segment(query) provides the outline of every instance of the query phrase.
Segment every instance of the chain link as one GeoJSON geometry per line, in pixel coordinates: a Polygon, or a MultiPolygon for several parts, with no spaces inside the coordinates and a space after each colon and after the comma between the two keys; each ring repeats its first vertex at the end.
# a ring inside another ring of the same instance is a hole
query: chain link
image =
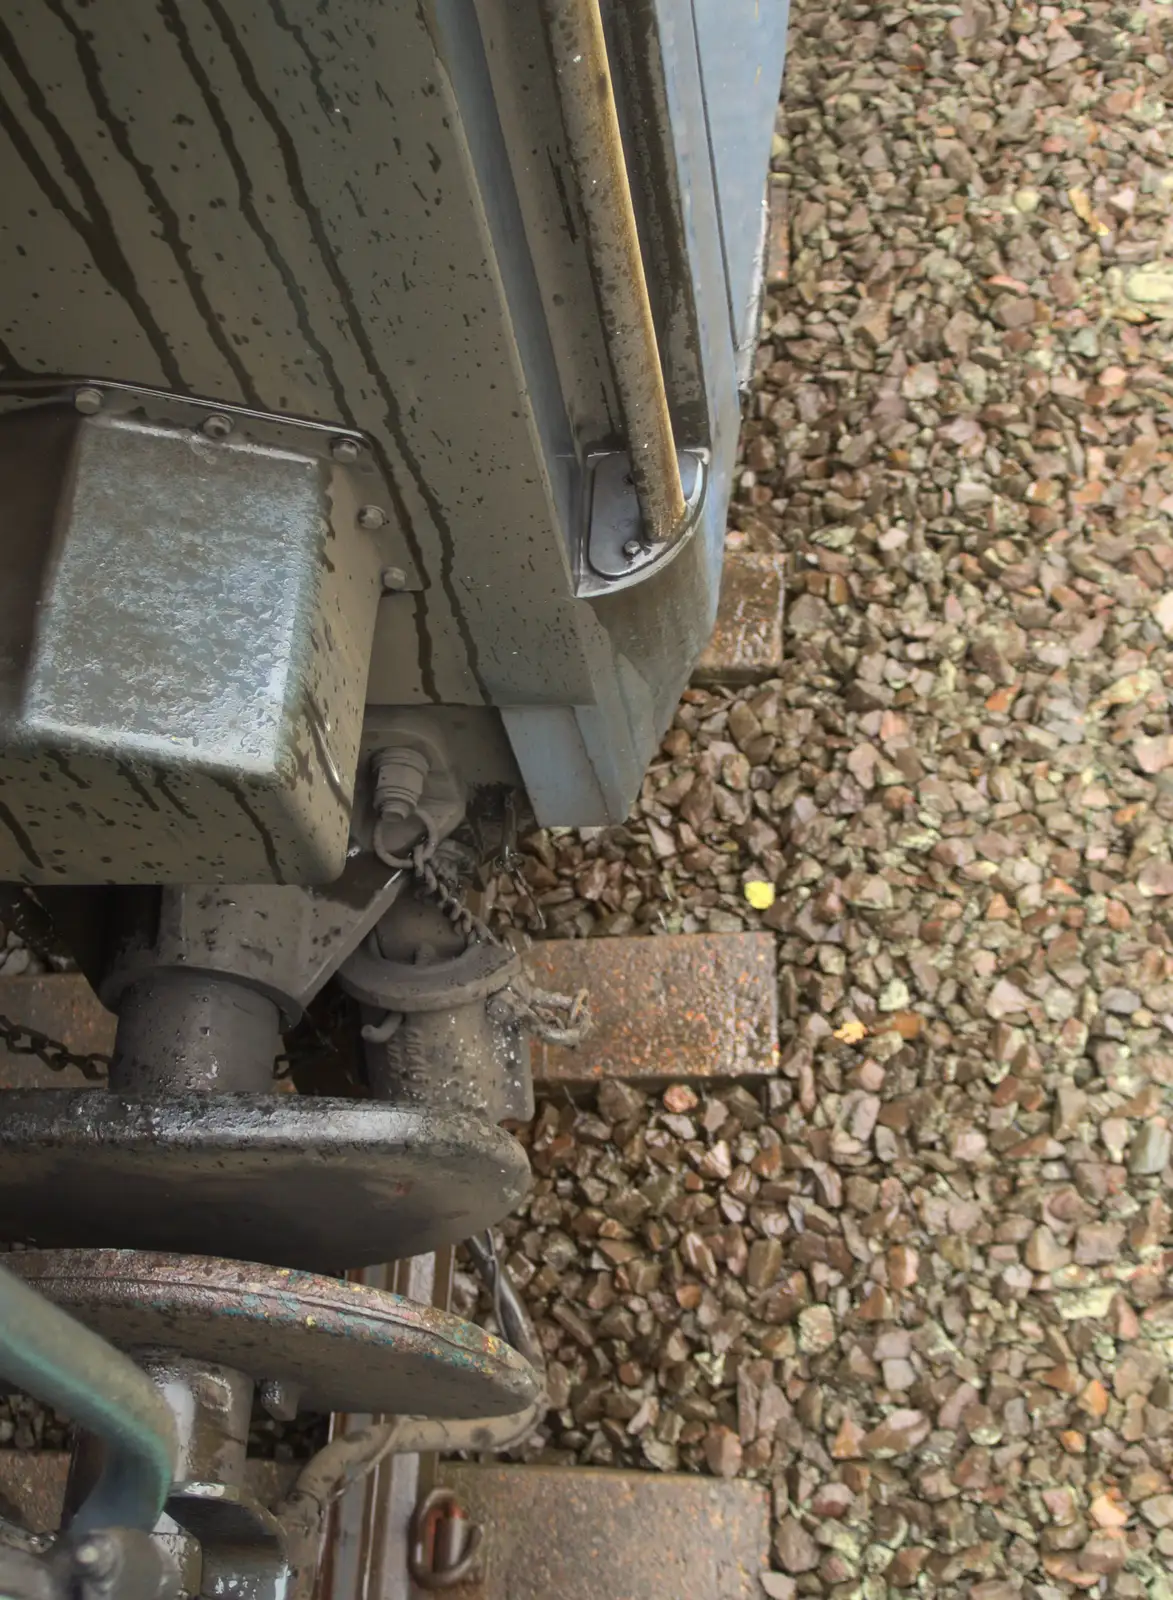
{"type": "Polygon", "coordinates": [[[71,1051],[62,1043],[36,1030],[14,1022],[0,1014],[0,1042],[10,1054],[34,1056],[53,1071],[64,1071],[70,1068],[77,1068],[88,1081],[100,1081],[106,1078],[110,1062],[110,1057],[97,1052],[79,1053],[71,1051]]]}
{"type": "MultiPolygon", "coordinates": [[[[586,989],[571,996],[543,990],[519,975],[487,1002],[490,1016],[499,1024],[519,1026],[543,1042],[574,1049],[590,1032],[591,1020],[586,989]]],[[[479,942],[502,948],[510,948],[465,902],[457,885],[439,872],[434,861],[440,843],[428,818],[419,816],[426,832],[407,857],[398,857],[380,847],[379,831],[376,827],[374,849],[384,864],[412,872],[422,891],[433,901],[465,941],[466,947],[479,942]]]]}

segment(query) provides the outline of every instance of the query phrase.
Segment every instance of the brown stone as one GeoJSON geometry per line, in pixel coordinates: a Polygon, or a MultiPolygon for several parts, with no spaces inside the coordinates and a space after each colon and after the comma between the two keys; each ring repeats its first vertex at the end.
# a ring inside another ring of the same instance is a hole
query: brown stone
{"type": "Polygon", "coordinates": [[[895,1588],[910,1588],[915,1584],[930,1554],[929,1548],[921,1546],[905,1546],[897,1552],[887,1570],[888,1581],[895,1588]]]}
{"type": "Polygon", "coordinates": [[[746,1275],[746,1285],[752,1290],[761,1290],[769,1287],[776,1281],[782,1268],[784,1257],[782,1242],[776,1238],[754,1239],[749,1248],[746,1275]]]}
{"type": "Polygon", "coordinates": [[[716,1426],[710,1429],[705,1439],[705,1458],[711,1472],[716,1476],[727,1478],[736,1477],[742,1466],[742,1445],[737,1433],[728,1427],[716,1426]]]}
{"type": "Polygon", "coordinates": [[[901,1245],[888,1250],[887,1258],[889,1281],[892,1288],[900,1290],[909,1288],[916,1283],[919,1270],[919,1260],[918,1253],[910,1247],[901,1245]]]}
{"type": "Polygon", "coordinates": [[[845,1517],[854,1503],[855,1496],[852,1491],[845,1483],[830,1482],[820,1486],[813,1496],[811,1503],[812,1514],[820,1518],[838,1519],[845,1517]]]}
{"type": "Polygon", "coordinates": [[[866,1435],[863,1442],[865,1454],[886,1458],[903,1454],[923,1443],[930,1431],[929,1419],[918,1410],[895,1410],[878,1426],[866,1435]]]}
{"type": "Polygon", "coordinates": [[[1046,1273],[1055,1271],[1069,1263],[1071,1259],[1071,1252],[1059,1244],[1050,1228],[1045,1225],[1040,1225],[1034,1229],[1026,1246],[1025,1255],[1026,1262],[1035,1272],[1046,1273]]]}
{"type": "Polygon", "coordinates": [[[819,1550],[812,1537],[795,1517],[788,1516],[781,1519],[775,1531],[774,1546],[779,1561],[785,1571],[792,1574],[799,1574],[811,1571],[818,1565],[819,1550]]]}
{"type": "Polygon", "coordinates": [[[866,1436],[864,1430],[852,1417],[845,1417],[842,1422],[830,1447],[830,1454],[836,1460],[844,1461],[858,1458],[863,1456],[866,1436]]]}

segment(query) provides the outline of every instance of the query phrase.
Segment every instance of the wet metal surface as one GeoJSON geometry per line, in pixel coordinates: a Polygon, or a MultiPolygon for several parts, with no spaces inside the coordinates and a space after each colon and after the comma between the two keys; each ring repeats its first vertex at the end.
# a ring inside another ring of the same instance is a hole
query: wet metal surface
{"type": "Polygon", "coordinates": [[[95,414],[79,415],[72,385],[46,384],[15,392],[0,385],[0,405],[28,404],[0,418],[0,477],[11,516],[6,526],[0,628],[0,874],[20,882],[326,882],[340,874],[345,862],[370,650],[381,592],[379,547],[355,516],[364,483],[350,485],[331,451],[331,430],[285,419],[277,441],[256,432],[249,412],[222,414],[154,390],[92,385],[95,414]]]}
{"type": "Polygon", "coordinates": [[[488,1466],[449,1462],[440,1466],[440,1482],[456,1491],[471,1519],[485,1526],[481,1577],[458,1591],[467,1600],[665,1600],[760,1600],[759,1573],[767,1566],[769,1546],[768,1495],[764,1486],[746,1481],[718,1481],[707,1477],[560,1467],[488,1466]]]}
{"type": "Polygon", "coordinates": [[[125,1349],[164,1349],[196,1359],[232,1366],[258,1380],[278,1378],[300,1388],[302,1408],[468,1418],[508,1415],[532,1403],[537,1393],[537,1375],[512,1347],[450,1314],[356,1282],[240,1262],[125,1251],[24,1252],[14,1257],[22,1276],[112,1342],[125,1349]]]}
{"type": "Polygon", "coordinates": [[[613,1076],[636,1080],[663,1080],[692,1077],[723,1078],[771,1074],[777,1067],[776,945],[772,935],[747,933],[550,941],[535,946],[526,956],[527,970],[538,985],[564,993],[588,989],[594,1025],[585,1042],[573,1051],[537,1044],[532,1048],[535,1080],[585,1082],[613,1076]]]}
{"type": "MultiPolygon", "coordinates": [[[[573,403],[563,394],[516,200],[543,140],[519,141],[515,163],[502,146],[483,40],[467,0],[387,0],[377,6],[201,0],[148,7],[89,6],[83,23],[51,0],[5,9],[5,47],[52,127],[68,128],[74,179],[90,197],[84,212],[71,203],[41,152],[45,128],[27,95],[13,98],[10,133],[0,137],[8,205],[29,224],[0,251],[0,334],[16,370],[114,373],[168,389],[341,423],[369,434],[395,495],[391,511],[426,582],[425,598],[397,592],[380,601],[371,702],[478,704],[601,708],[591,746],[595,822],[622,817],[687,669],[695,630],[704,631],[716,583],[702,552],[663,571],[646,602],[667,625],[628,639],[625,624],[567,596],[569,521],[576,458],[607,440],[572,438],[573,403]]],[[[722,519],[737,420],[725,279],[716,220],[708,206],[698,220],[712,246],[695,266],[720,306],[718,361],[705,360],[721,441],[720,488],[703,536],[708,545],[722,519]]],[[[712,190],[703,104],[678,129],[712,190]]],[[[599,319],[589,281],[564,310],[596,342],[599,319]]],[[[546,206],[549,231],[581,236],[580,217],[546,206]]],[[[678,54],[696,60],[692,23],[683,7],[678,54]]],[[[543,51],[534,71],[549,99],[553,73],[543,51]]],[[[697,217],[695,173],[682,175],[697,217]]]]}
{"type": "Polygon", "coordinates": [[[330,978],[336,966],[365,936],[402,890],[403,873],[385,866],[368,850],[351,856],[342,875],[333,884],[317,889],[291,885],[224,886],[201,884],[163,886],[153,897],[128,889],[109,899],[110,919],[100,978],[95,978],[103,1000],[114,1010],[123,991],[140,977],[155,974],[160,967],[181,967],[200,972],[217,972],[269,994],[290,1024],[330,978]]]}
{"type": "Polygon", "coordinates": [[[783,557],[730,550],[725,556],[718,614],[714,632],[695,669],[693,678],[703,682],[746,683],[775,674],[781,666],[783,654],[783,619],[785,596],[783,557]]]}
{"type": "MultiPolygon", "coordinates": [[[[28,1451],[0,1448],[0,1516],[34,1533],[53,1532],[59,1527],[71,1457],[64,1451],[28,1451]]],[[[274,1503],[286,1493],[302,1463],[284,1463],[267,1460],[251,1460],[247,1462],[245,1479],[247,1487],[265,1505],[274,1503]]]]}
{"type": "Polygon", "coordinates": [[[14,1090],[5,1097],[0,1125],[0,1239],[49,1247],[81,1246],[228,1252],[238,1257],[329,1271],[424,1252],[465,1237],[507,1214],[529,1185],[526,1154],[509,1134],[476,1115],[401,1110],[378,1102],[283,1095],[187,1095],[152,1099],[75,1090],[14,1090]]]}
{"type": "Polygon", "coordinates": [[[663,543],[646,542],[641,508],[634,491],[629,456],[614,452],[592,456],[587,463],[588,478],[584,498],[586,564],[577,577],[576,594],[600,595],[645,581],[651,568],[661,566],[673,559],[681,544],[696,530],[703,514],[709,474],[708,452],[695,449],[679,453],[679,475],[685,499],[684,521],[675,540],[663,543]]]}
{"type": "Polygon", "coordinates": [[[214,974],[178,969],[161,969],[139,979],[121,998],[116,1046],[107,1079],[112,1092],[143,1096],[193,1091],[227,1093],[240,1092],[269,1093],[276,1059],[282,1048],[279,1011],[271,999],[251,987],[214,974]]]}

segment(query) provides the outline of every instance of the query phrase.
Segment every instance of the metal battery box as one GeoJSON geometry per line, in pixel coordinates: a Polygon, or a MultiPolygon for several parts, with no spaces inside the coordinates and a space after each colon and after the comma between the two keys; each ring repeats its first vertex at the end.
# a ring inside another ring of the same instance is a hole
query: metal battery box
{"type": "Polygon", "coordinates": [[[81,384],[62,388],[32,385],[0,398],[0,633],[0,877],[25,882],[323,882],[337,877],[345,861],[369,654],[382,582],[375,514],[356,441],[301,423],[283,423],[118,385],[81,384]]]}

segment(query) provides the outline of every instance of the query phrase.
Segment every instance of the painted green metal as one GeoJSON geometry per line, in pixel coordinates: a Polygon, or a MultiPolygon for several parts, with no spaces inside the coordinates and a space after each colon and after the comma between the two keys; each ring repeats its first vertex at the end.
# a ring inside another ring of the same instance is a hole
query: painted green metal
{"type": "Polygon", "coordinates": [[[172,1482],[176,1440],[173,1418],[157,1388],[132,1361],[10,1272],[0,1267],[0,1376],[65,1414],[102,1439],[106,1447],[105,1464],[96,1485],[75,1516],[71,1527],[78,1534],[109,1527],[126,1527],[148,1532],[155,1526],[172,1482]]]}

